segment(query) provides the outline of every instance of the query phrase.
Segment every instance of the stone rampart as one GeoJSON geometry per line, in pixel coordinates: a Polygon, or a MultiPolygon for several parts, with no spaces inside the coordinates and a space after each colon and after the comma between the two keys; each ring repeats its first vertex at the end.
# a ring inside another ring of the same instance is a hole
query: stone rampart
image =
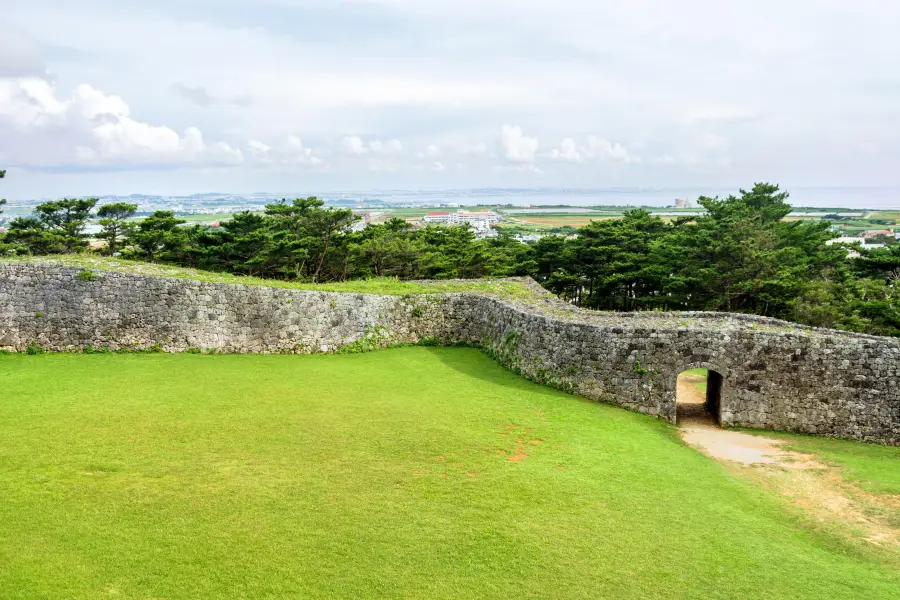
{"type": "Polygon", "coordinates": [[[98,279],[79,278],[80,269],[45,263],[0,262],[0,348],[24,352],[29,345],[56,351],[108,348],[118,350],[153,348],[170,352],[192,350],[242,353],[331,352],[342,348],[364,350],[426,340],[480,345],[495,358],[528,378],[674,422],[676,418],[676,378],[684,369],[705,367],[722,376],[717,415],[723,425],[803,432],[900,446],[900,340],[804,327],[761,317],[715,313],[597,313],[579,310],[556,300],[536,285],[533,300],[517,301],[470,293],[388,296],[310,291],[103,272],[98,279]]]}

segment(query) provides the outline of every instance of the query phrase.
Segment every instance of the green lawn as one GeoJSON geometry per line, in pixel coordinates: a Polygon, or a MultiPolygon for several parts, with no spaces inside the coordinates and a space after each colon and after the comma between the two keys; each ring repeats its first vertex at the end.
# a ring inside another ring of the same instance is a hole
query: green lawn
{"type": "Polygon", "coordinates": [[[526,382],[473,349],[402,348],[365,354],[304,356],[92,355],[0,356],[0,599],[395,598],[635,598],[730,598],[747,599],[898,598],[900,574],[884,557],[805,528],[780,498],[729,475],[725,468],[682,444],[669,424],[526,382]]]}

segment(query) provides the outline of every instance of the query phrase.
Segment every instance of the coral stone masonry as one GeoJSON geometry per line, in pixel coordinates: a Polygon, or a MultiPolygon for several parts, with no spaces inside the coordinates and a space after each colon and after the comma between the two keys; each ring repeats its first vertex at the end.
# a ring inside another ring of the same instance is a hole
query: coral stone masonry
{"type": "Polygon", "coordinates": [[[670,421],[676,420],[676,378],[683,369],[705,367],[723,376],[718,416],[723,426],[740,426],[810,433],[900,446],[900,340],[805,327],[761,317],[720,313],[601,313],[579,310],[557,300],[532,282],[533,298],[511,299],[476,293],[417,294],[401,296],[325,292],[104,272],[85,277],[83,269],[39,262],[0,262],[0,349],[22,352],[30,347],[56,351],[95,349],[260,353],[357,351],[419,341],[477,344],[503,364],[529,378],[670,421]]]}

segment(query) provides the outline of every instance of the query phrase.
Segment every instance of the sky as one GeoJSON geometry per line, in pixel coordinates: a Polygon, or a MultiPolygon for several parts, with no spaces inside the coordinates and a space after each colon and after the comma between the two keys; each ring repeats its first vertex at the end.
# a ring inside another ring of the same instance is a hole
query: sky
{"type": "Polygon", "coordinates": [[[4,0],[0,9],[0,167],[9,170],[0,191],[8,199],[94,194],[465,188],[474,187],[749,187],[755,181],[779,182],[784,186],[900,186],[900,3],[883,0],[628,0],[153,0],[4,0]]]}

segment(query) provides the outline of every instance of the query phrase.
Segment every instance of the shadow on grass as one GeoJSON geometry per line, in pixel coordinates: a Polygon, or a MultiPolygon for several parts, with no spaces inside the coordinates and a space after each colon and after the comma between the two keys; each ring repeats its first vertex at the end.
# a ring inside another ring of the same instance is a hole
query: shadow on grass
{"type": "Polygon", "coordinates": [[[562,396],[575,397],[589,401],[588,399],[575,395],[532,381],[521,375],[516,374],[477,348],[428,347],[424,348],[445,365],[466,376],[506,387],[532,392],[539,389],[548,396],[562,396]]]}

